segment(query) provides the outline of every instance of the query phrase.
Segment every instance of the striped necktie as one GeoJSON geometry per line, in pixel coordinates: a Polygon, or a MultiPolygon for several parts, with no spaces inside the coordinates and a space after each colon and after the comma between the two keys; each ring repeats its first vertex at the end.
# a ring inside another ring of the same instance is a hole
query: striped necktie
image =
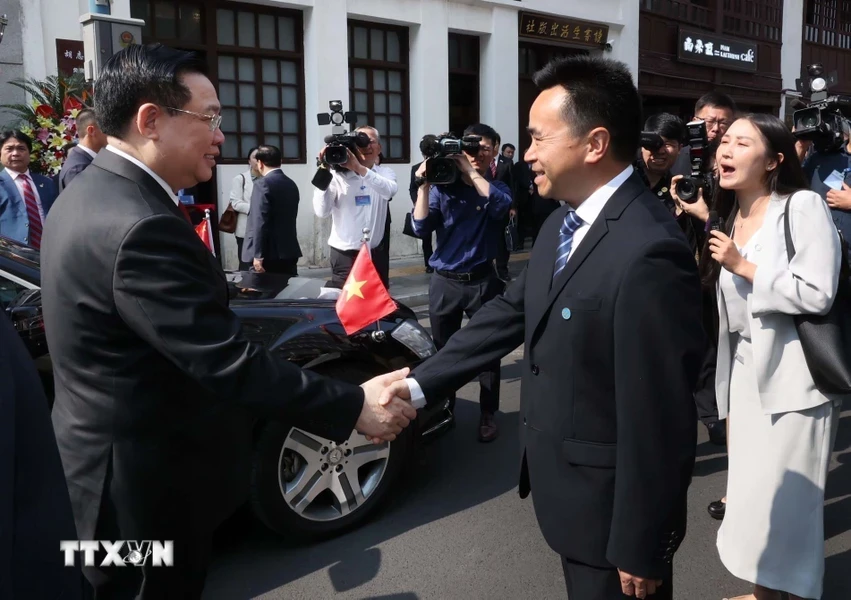
{"type": "Polygon", "coordinates": [[[497,162],[496,160],[491,163],[490,170],[492,179],[496,179],[497,166],[497,162]]]}
{"type": "Polygon", "coordinates": [[[20,175],[29,224],[29,245],[36,249],[40,249],[42,234],[42,222],[35,193],[28,174],[20,175]]]}
{"type": "Polygon", "coordinates": [[[556,253],[557,257],[555,262],[553,280],[562,272],[566,265],[570,254],[573,242],[573,237],[575,233],[583,223],[582,219],[578,217],[575,211],[571,210],[566,215],[560,229],[559,236],[559,245],[556,253]]]}

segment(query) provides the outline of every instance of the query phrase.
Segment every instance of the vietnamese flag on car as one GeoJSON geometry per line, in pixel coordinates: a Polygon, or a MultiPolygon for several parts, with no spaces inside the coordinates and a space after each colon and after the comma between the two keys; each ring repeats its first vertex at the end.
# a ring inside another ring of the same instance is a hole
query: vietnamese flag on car
{"type": "Polygon", "coordinates": [[[373,264],[367,245],[363,244],[336,304],[337,315],[347,334],[351,335],[395,311],[397,307],[384,286],[373,264]]]}
{"type": "Polygon", "coordinates": [[[215,256],[212,228],[208,211],[208,213],[198,226],[194,228],[199,237],[213,254],[215,256]]]}

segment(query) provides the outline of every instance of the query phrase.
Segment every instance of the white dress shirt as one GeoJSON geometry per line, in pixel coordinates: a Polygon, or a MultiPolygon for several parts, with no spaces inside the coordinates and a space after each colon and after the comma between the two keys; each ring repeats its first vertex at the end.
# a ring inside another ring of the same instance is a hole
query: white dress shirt
{"type": "Polygon", "coordinates": [[[106,149],[131,162],[149,174],[166,192],[175,204],[179,206],[179,200],[177,196],[167,183],[157,174],[152,169],[136,158],[121,150],[109,144],[106,149]]]}
{"type": "MultiPolygon", "coordinates": [[[[602,212],[606,204],[617,189],[627,181],[635,169],[630,165],[610,181],[596,190],[583,202],[578,207],[575,212],[582,222],[573,235],[572,250],[568,258],[568,263],[583,240],[590,228],[602,212]]],[[[407,378],[406,381],[410,390],[412,405],[418,409],[426,405],[425,396],[418,382],[412,378],[407,378]]],[[[552,241],[557,244],[557,239],[552,241]]]]}
{"type": "Polygon", "coordinates": [[[321,218],[332,217],[332,227],[328,242],[331,247],[342,251],[357,250],[361,247],[364,228],[370,229],[370,247],[375,248],[383,241],[389,201],[399,191],[395,174],[390,168],[376,165],[362,177],[350,171],[343,173],[332,171],[333,177],[327,191],[315,190],[313,200],[315,215],[321,218]],[[369,205],[359,204],[358,197],[368,198],[369,205]]]}
{"type": "Polygon", "coordinates": [[[29,178],[30,186],[32,189],[35,196],[41,222],[44,223],[45,219],[45,214],[42,205],[41,199],[38,191],[38,187],[32,177],[29,170],[22,173],[13,170],[7,167],[6,170],[14,182],[19,192],[21,200],[25,203],[26,202],[24,192],[22,176],[26,176],[29,178]]]}
{"type": "Polygon", "coordinates": [[[83,145],[78,143],[74,148],[81,150],[85,152],[90,155],[93,159],[96,158],[97,154],[96,152],[87,147],[83,145]]]}

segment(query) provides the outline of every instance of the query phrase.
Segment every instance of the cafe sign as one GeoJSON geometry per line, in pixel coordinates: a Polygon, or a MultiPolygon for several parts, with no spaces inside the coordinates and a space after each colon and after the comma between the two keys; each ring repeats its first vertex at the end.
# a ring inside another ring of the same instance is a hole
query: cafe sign
{"type": "Polygon", "coordinates": [[[571,44],[599,48],[607,42],[609,29],[607,25],[602,25],[576,19],[560,17],[553,17],[531,13],[521,12],[519,16],[519,37],[554,41],[571,44]]]}
{"type": "Polygon", "coordinates": [[[726,69],[757,72],[757,53],[758,47],[756,43],[717,35],[704,31],[680,28],[679,34],[678,61],[726,69]]]}

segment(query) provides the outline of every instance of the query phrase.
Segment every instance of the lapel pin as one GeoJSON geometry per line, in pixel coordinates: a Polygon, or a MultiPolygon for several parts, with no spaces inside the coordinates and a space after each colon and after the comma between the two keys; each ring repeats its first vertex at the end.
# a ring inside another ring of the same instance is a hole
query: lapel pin
{"type": "Polygon", "coordinates": [[[566,320],[570,320],[570,319],[572,315],[571,310],[568,308],[563,308],[561,314],[563,319],[566,320]]]}

